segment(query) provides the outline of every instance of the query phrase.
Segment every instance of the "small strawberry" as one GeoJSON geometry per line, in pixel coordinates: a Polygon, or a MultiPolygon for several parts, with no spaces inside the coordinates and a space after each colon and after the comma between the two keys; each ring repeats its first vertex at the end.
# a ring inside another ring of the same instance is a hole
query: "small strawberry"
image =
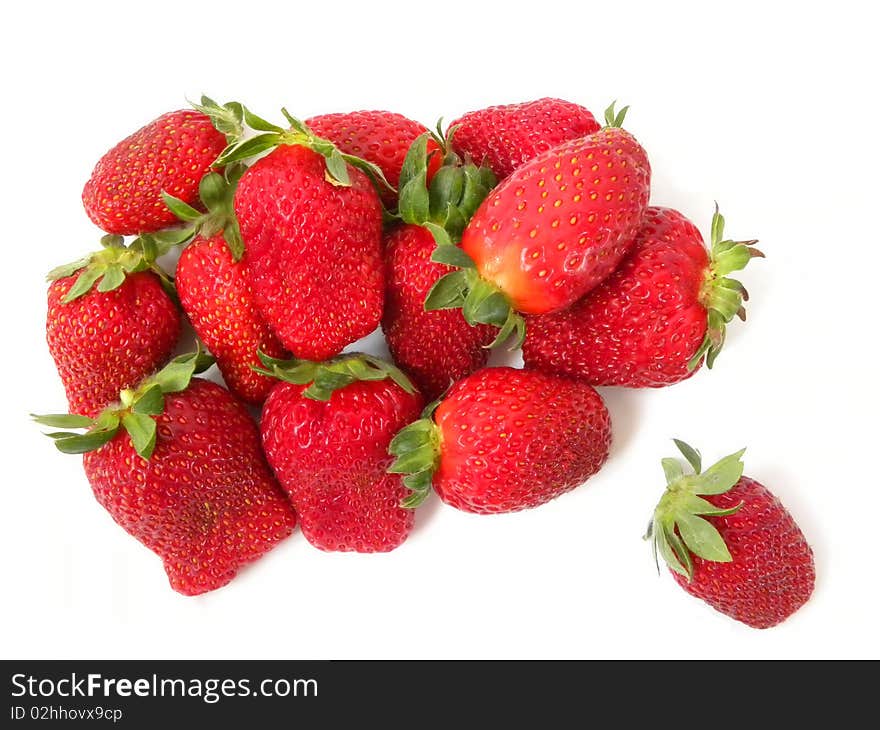
{"type": "Polygon", "coordinates": [[[370,356],[354,354],[323,363],[263,359],[269,373],[280,379],[269,395],[262,414],[261,426],[264,451],[282,487],[287,491],[297,511],[303,533],[312,545],[328,551],[385,552],[400,546],[413,526],[413,511],[399,505],[407,493],[400,476],[386,471],[392,459],[387,452],[392,437],[402,428],[417,418],[424,401],[398,369],[370,356]]]}
{"type": "Polygon", "coordinates": [[[528,318],[523,353],[526,366],[582,378],[594,385],[613,385],[633,387],[658,387],[673,384],[691,376],[705,359],[710,369],[724,343],[726,326],[736,315],[745,320],[743,301],[747,296],[743,286],[727,275],[744,267],[752,257],[764,255],[752,246],[756,241],[735,242],[723,239],[724,218],[716,210],[712,223],[712,249],[708,252],[697,228],[679,212],[666,208],[650,207],[643,218],[632,252],[615,272],[568,310],[528,318]]]}
{"type": "Polygon", "coordinates": [[[241,260],[244,250],[232,205],[236,184],[244,168],[238,164],[227,167],[225,176],[215,173],[206,174],[200,186],[202,202],[208,212],[204,214],[169,195],[165,200],[179,218],[187,222],[193,232],[193,238],[178,260],[175,283],[181,303],[196,333],[214,356],[226,384],[235,395],[251,404],[262,404],[275,382],[254,370],[261,364],[256,353],[261,351],[272,357],[283,358],[287,354],[258,311],[252,289],[241,260]]]}
{"type": "Polygon", "coordinates": [[[212,591],[228,583],[242,566],[252,562],[294,531],[295,513],[273,478],[260,448],[259,433],[246,408],[218,384],[191,376],[212,362],[198,353],[179,357],[133,390],[122,391],[119,403],[103,411],[96,420],[71,415],[34,417],[41,424],[58,428],[88,429],[83,435],[64,431],[52,433],[57,448],[65,453],[83,453],[84,469],[96,498],[119,525],[161,558],[173,589],[188,596],[212,591]]]}
{"type": "MultiPolygon", "coordinates": [[[[143,236],[126,248],[120,236],[106,236],[102,239],[103,249],[69,265],[56,268],[49,274],[48,307],[46,322],[47,344],[63,383],[71,413],[93,417],[118,396],[120,390],[135,385],[166,362],[176,347],[181,327],[179,312],[168,292],[174,290],[154,259],[169,247],[167,240],[143,236]]],[[[163,235],[178,236],[177,231],[163,235]]]]}
{"type": "Polygon", "coordinates": [[[391,443],[390,451],[397,457],[389,471],[407,474],[403,483],[413,491],[405,503],[412,507],[422,502],[432,485],[442,500],[456,508],[473,513],[503,513],[535,507],[577,487],[600,469],[608,454],[611,437],[609,413],[597,392],[585,383],[563,377],[504,367],[493,367],[478,371],[457,382],[439,403],[429,405],[422,418],[400,432],[391,443]]]}
{"type": "Polygon", "coordinates": [[[384,270],[382,260],[382,205],[369,177],[356,166],[367,169],[376,179],[383,180],[381,171],[369,163],[340,152],[332,143],[314,136],[302,123],[286,114],[292,126],[287,131],[245,111],[245,121],[263,134],[231,144],[217,162],[226,165],[272,148],[271,153],[257,161],[241,176],[233,203],[245,248],[243,261],[259,312],[283,346],[297,357],[318,361],[337,355],[347,345],[372,332],[381,319],[384,290],[384,270]]]}
{"type": "Polygon", "coordinates": [[[467,113],[450,124],[451,136],[450,144],[458,154],[489,167],[500,181],[521,165],[542,153],[565,142],[593,134],[600,129],[600,125],[589,111],[580,105],[554,98],[543,98],[529,102],[495,106],[467,113]]]}
{"type": "MultiPolygon", "coordinates": [[[[340,151],[367,160],[380,168],[389,184],[398,188],[400,175],[407,152],[416,138],[429,130],[425,126],[400,114],[386,111],[357,111],[348,113],[334,113],[315,116],[305,120],[305,125],[317,136],[333,142],[340,151]]],[[[428,175],[429,181],[440,165],[442,156],[439,144],[431,138],[428,142],[428,151],[433,154],[429,160],[428,175]]],[[[383,203],[389,210],[397,207],[397,197],[392,189],[380,190],[383,203]]]]}
{"type": "Polygon", "coordinates": [[[501,328],[498,343],[515,330],[521,343],[526,327],[520,314],[536,314],[563,310],[582,297],[613,271],[631,247],[649,198],[650,168],[645,152],[634,138],[619,127],[626,110],[615,116],[613,106],[606,111],[608,126],[590,136],[563,143],[525,163],[489,194],[464,230],[460,249],[439,247],[432,259],[462,268],[440,280],[425,303],[429,309],[461,306],[467,322],[491,324],[501,328]]]}
{"type": "Polygon", "coordinates": [[[164,203],[162,197],[164,191],[190,204],[196,204],[199,183],[226,145],[226,136],[213,127],[210,115],[194,110],[179,110],[162,115],[116,145],[99,160],[83,190],[82,199],[87,214],[96,225],[108,233],[123,235],[154,232],[178,222],[164,203]]]}
{"type": "Polygon", "coordinates": [[[743,475],[742,450],[725,457],[702,473],[700,452],[677,440],[676,444],[694,470],[694,474],[685,474],[679,461],[672,458],[662,459],[668,488],[656,508],[646,539],[652,539],[655,552],[661,555],[678,583],[689,593],[700,598],[717,610],[754,628],[768,628],[779,624],[800,608],[809,598],[814,588],[815,574],[812,551],[798,525],[777,498],[765,486],[743,475]]]}
{"type": "Polygon", "coordinates": [[[448,157],[427,188],[430,140],[427,134],[419,137],[410,150],[401,178],[400,213],[404,223],[389,230],[385,237],[386,293],[382,326],[389,349],[396,363],[406,370],[429,400],[436,398],[453,382],[485,365],[488,358],[488,346],[498,332],[488,325],[469,326],[458,309],[426,311],[424,305],[427,295],[439,278],[452,271],[452,267],[430,260],[438,237],[442,245],[451,245],[453,239],[458,240],[465,225],[494,184],[494,176],[485,168],[478,168],[471,164],[463,165],[454,153],[448,157]]]}

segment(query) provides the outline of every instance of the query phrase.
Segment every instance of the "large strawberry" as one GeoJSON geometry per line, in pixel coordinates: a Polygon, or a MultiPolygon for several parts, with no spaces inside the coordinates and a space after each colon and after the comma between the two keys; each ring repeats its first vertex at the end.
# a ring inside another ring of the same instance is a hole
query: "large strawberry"
{"type": "Polygon", "coordinates": [[[178,261],[175,282],[181,304],[197,334],[215,358],[225,382],[233,393],[249,403],[258,404],[263,402],[274,384],[274,380],[257,372],[254,368],[260,365],[257,353],[261,351],[274,358],[286,357],[286,352],[258,311],[251,286],[241,260],[244,250],[232,205],[236,184],[244,168],[237,164],[228,166],[225,176],[212,172],[204,177],[200,186],[202,202],[208,213],[203,213],[168,195],[165,200],[175,213],[191,227],[194,237],[183,251],[178,261]]]}
{"type": "Polygon", "coordinates": [[[94,420],[78,416],[36,416],[38,422],[54,428],[86,428],[83,434],[61,431],[50,434],[59,450],[66,453],[83,453],[84,469],[97,500],[123,529],[161,557],[173,589],[189,596],[213,590],[227,584],[242,566],[255,560],[294,530],[295,512],[275,481],[261,451],[258,430],[246,408],[221,386],[191,375],[211,362],[199,354],[182,356],[132,390],[122,391],[119,401],[94,420]]]}
{"type": "Polygon", "coordinates": [[[253,164],[239,181],[233,204],[245,246],[244,265],[260,314],[286,349],[297,357],[320,361],[339,353],[347,345],[375,330],[381,317],[384,288],[382,253],[382,206],[370,178],[354,165],[359,165],[381,180],[382,172],[369,163],[341,152],[330,142],[316,137],[301,122],[288,116],[291,126],[287,131],[245,111],[245,120],[262,134],[230,145],[217,162],[224,165],[272,149],[270,153],[253,164]]]}
{"type": "Polygon", "coordinates": [[[299,515],[301,528],[308,541],[320,549],[331,551],[384,552],[398,547],[406,538],[413,524],[413,511],[400,506],[407,493],[400,476],[386,471],[392,459],[388,454],[389,442],[400,429],[418,418],[423,400],[399,369],[366,355],[346,355],[323,364],[304,361],[282,361],[265,358],[266,371],[281,379],[268,396],[261,419],[262,438],[266,455],[282,487],[287,491],[299,515]]]}
{"type": "Polygon", "coordinates": [[[711,251],[707,251],[698,229],[683,214],[668,208],[650,207],[641,223],[632,252],[612,275],[567,310],[528,318],[523,353],[526,366],[583,378],[594,385],[616,385],[632,387],[660,387],[678,382],[693,374],[705,358],[710,369],[724,342],[726,326],[735,316],[745,318],[743,285],[727,275],[744,267],[752,257],[763,255],[751,245],[757,241],[734,242],[723,238],[724,218],[716,211],[712,223],[711,251]]]}
{"type": "Polygon", "coordinates": [[[85,209],[92,221],[106,232],[123,235],[155,232],[177,222],[175,216],[166,206],[162,198],[163,191],[194,205],[197,201],[199,183],[226,145],[226,137],[214,127],[208,114],[193,110],[181,110],[164,114],[117,144],[99,160],[83,190],[82,198],[85,209]]]}
{"type": "MultiPolygon", "coordinates": [[[[315,116],[305,120],[305,125],[315,134],[334,143],[340,151],[367,160],[380,168],[389,184],[397,188],[407,152],[416,138],[428,131],[425,126],[400,114],[387,111],[357,111],[346,113],[334,113],[315,116]]],[[[440,165],[443,151],[434,139],[429,139],[428,150],[432,155],[429,161],[428,174],[429,181],[440,165]]],[[[393,190],[386,188],[380,191],[383,203],[389,209],[396,208],[397,198],[393,190]]]]}
{"type": "Polygon", "coordinates": [[[48,307],[46,322],[46,336],[49,349],[61,377],[72,413],[92,417],[118,396],[120,390],[135,385],[163,364],[172,354],[180,333],[180,313],[168,293],[172,288],[167,278],[155,262],[156,256],[168,249],[168,240],[142,236],[126,248],[120,236],[106,236],[102,239],[103,249],[69,265],[56,268],[49,274],[48,307]]]}
{"type": "Polygon", "coordinates": [[[485,365],[488,358],[487,347],[493,340],[498,331],[487,325],[470,326],[458,309],[427,311],[424,306],[427,295],[439,278],[452,271],[452,267],[430,260],[438,237],[442,245],[451,245],[453,240],[458,240],[465,225],[494,184],[494,176],[486,169],[463,163],[453,154],[449,154],[428,188],[430,139],[424,134],[412,145],[401,176],[400,215],[405,223],[389,229],[385,239],[386,263],[386,294],[382,327],[393,359],[413,378],[428,400],[433,400],[453,382],[485,365]]]}
{"type": "Polygon", "coordinates": [[[426,304],[430,308],[462,307],[465,318],[470,324],[483,323],[501,327],[499,341],[515,330],[521,343],[525,327],[521,314],[546,313],[565,309],[610,275],[629,250],[649,199],[650,167],[644,150],[631,135],[619,127],[625,110],[617,115],[609,108],[607,115],[608,126],[593,135],[558,145],[521,166],[488,195],[464,231],[460,247],[438,247],[433,259],[462,268],[438,281],[426,304]]]}
{"type": "Polygon", "coordinates": [[[417,505],[426,497],[431,485],[445,502],[464,511],[476,513],[503,513],[538,506],[580,485],[599,470],[607,457],[611,438],[610,416],[599,394],[590,385],[564,377],[505,367],[482,369],[457,382],[439,403],[431,404],[420,419],[399,433],[392,442],[389,451],[397,457],[389,471],[407,474],[403,482],[413,491],[406,504],[417,505]]]}
{"type": "Polygon", "coordinates": [[[568,141],[590,135],[599,130],[600,125],[587,109],[577,104],[554,98],[543,98],[535,101],[495,106],[467,113],[450,124],[450,144],[457,153],[471,159],[478,164],[485,164],[493,171],[499,180],[503,180],[522,164],[553,147],[568,141]]]}
{"type": "Polygon", "coordinates": [[[646,538],[653,540],[654,549],[666,562],[677,582],[689,593],[700,598],[717,610],[754,628],[769,628],[785,620],[808,600],[814,588],[815,574],[812,551],[799,527],[780,501],[763,485],[743,475],[742,450],[724,458],[702,472],[700,452],[676,439],[676,444],[693,468],[694,474],[685,474],[680,462],[674,458],[662,459],[668,488],[657,506],[646,538]]]}

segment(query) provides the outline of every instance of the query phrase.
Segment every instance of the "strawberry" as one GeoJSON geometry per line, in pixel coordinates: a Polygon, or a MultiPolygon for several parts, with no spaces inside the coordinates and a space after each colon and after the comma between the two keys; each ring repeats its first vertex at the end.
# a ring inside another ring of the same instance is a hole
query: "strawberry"
{"type": "Polygon", "coordinates": [[[590,385],[564,377],[505,367],[492,367],[477,371],[457,382],[442,399],[426,408],[422,418],[400,432],[391,443],[390,451],[397,457],[389,471],[407,474],[403,482],[413,491],[406,504],[414,507],[426,497],[431,484],[444,502],[464,511],[483,514],[509,512],[538,506],[580,485],[599,470],[607,457],[611,436],[610,416],[599,394],[590,385]]]}
{"type": "Polygon", "coordinates": [[[488,166],[500,181],[506,178],[519,166],[551,148],[568,141],[591,135],[600,129],[600,125],[589,111],[580,105],[554,98],[543,98],[535,101],[497,106],[467,113],[450,124],[450,144],[457,154],[488,166]]]}
{"type": "Polygon", "coordinates": [[[155,263],[155,256],[166,249],[166,244],[145,238],[138,239],[129,247],[125,247],[120,236],[105,236],[102,240],[104,249],[69,265],[56,268],[49,274],[48,307],[46,322],[47,345],[63,382],[71,413],[93,417],[118,396],[120,390],[135,385],[169,359],[180,336],[180,315],[167,290],[172,285],[155,263]]]}
{"type": "MultiPolygon", "coordinates": [[[[400,114],[386,111],[357,111],[348,113],[337,113],[315,116],[305,120],[305,124],[315,135],[333,142],[342,152],[362,158],[378,166],[382,171],[387,181],[394,187],[398,187],[400,175],[407,152],[416,138],[428,131],[425,126],[400,114]]],[[[428,150],[432,155],[429,161],[428,174],[429,181],[440,165],[442,156],[439,144],[433,139],[428,140],[428,150]]],[[[380,190],[383,203],[389,209],[396,208],[397,197],[391,189],[380,190]]]]}
{"type": "Polygon", "coordinates": [[[369,177],[357,165],[381,181],[382,173],[374,165],[340,152],[332,143],[314,136],[301,122],[287,115],[292,128],[284,130],[245,111],[245,120],[263,134],[231,144],[217,162],[225,165],[272,148],[271,152],[252,165],[240,178],[233,203],[245,248],[243,263],[260,313],[283,346],[297,357],[319,361],[336,355],[347,345],[375,330],[381,317],[384,283],[382,256],[382,205],[369,177]]]}
{"type": "Polygon", "coordinates": [[[725,457],[702,473],[700,452],[676,439],[676,444],[693,468],[694,474],[685,474],[678,459],[662,459],[668,488],[656,508],[646,539],[652,539],[655,552],[662,556],[679,585],[717,610],[754,628],[768,628],[783,622],[808,600],[814,588],[815,574],[812,551],[799,527],[780,501],[763,484],[743,475],[742,450],[725,457]]]}
{"type": "Polygon", "coordinates": [[[497,330],[487,325],[470,326],[458,309],[426,311],[424,307],[426,296],[439,278],[452,271],[452,267],[431,261],[438,235],[442,245],[451,245],[493,185],[495,179],[486,168],[479,169],[471,164],[463,165],[457,156],[449,154],[428,188],[430,138],[424,134],[411,146],[401,178],[400,214],[405,222],[389,230],[385,237],[386,293],[382,326],[389,349],[396,363],[406,370],[429,400],[436,398],[453,382],[485,365],[488,358],[487,346],[493,341],[497,330]]]}
{"type": "Polygon", "coordinates": [[[179,357],[161,371],[143,381],[137,389],[122,391],[119,403],[107,409],[96,420],[75,416],[40,416],[35,420],[50,427],[89,429],[83,435],[64,431],[51,434],[62,453],[82,453],[85,472],[96,498],[119,525],[161,558],[173,589],[185,595],[197,595],[226,585],[242,566],[254,561],[294,530],[295,512],[273,478],[260,448],[259,431],[244,406],[218,384],[191,376],[212,361],[198,353],[179,357]]]}
{"type": "Polygon", "coordinates": [[[325,363],[263,359],[268,372],[281,379],[270,393],[262,413],[261,430],[266,456],[298,512],[303,533],[312,545],[326,551],[387,552],[401,545],[413,526],[413,511],[399,505],[407,493],[400,476],[386,472],[391,460],[387,450],[392,437],[404,426],[417,419],[423,400],[400,371],[376,358],[354,354],[325,363]]]}
{"type": "Polygon", "coordinates": [[[439,247],[433,260],[462,268],[440,280],[425,303],[429,309],[462,306],[465,318],[470,324],[483,323],[501,327],[498,343],[515,330],[521,343],[526,325],[519,313],[534,314],[563,310],[582,297],[613,271],[631,247],[649,198],[650,167],[644,151],[631,135],[619,127],[626,110],[615,116],[612,106],[606,113],[608,126],[590,136],[563,143],[523,164],[488,195],[463,232],[460,249],[439,247]]]}
{"type": "Polygon", "coordinates": [[[193,205],[197,200],[199,183],[226,145],[226,137],[214,128],[210,115],[194,110],[179,110],[162,115],[113,147],[99,160],[83,190],[82,199],[89,218],[99,227],[109,233],[122,235],[155,232],[177,222],[161,198],[164,191],[193,205]]]}
{"type": "Polygon", "coordinates": [[[651,207],[645,212],[632,252],[613,274],[568,310],[528,318],[523,353],[526,366],[582,378],[594,385],[615,385],[633,387],[657,387],[673,384],[691,376],[705,359],[710,369],[724,342],[726,326],[736,315],[746,319],[742,300],[747,296],[742,285],[727,275],[745,266],[752,257],[764,255],[752,246],[756,241],[735,242],[723,239],[724,218],[716,210],[712,223],[712,251],[707,251],[697,227],[679,212],[668,208],[651,207]]]}
{"type": "Polygon", "coordinates": [[[191,227],[193,238],[178,260],[175,283],[181,303],[196,333],[214,356],[226,384],[235,395],[252,404],[262,404],[275,382],[254,370],[261,364],[256,353],[261,351],[272,357],[283,358],[287,354],[258,311],[251,286],[242,263],[243,247],[237,222],[232,210],[232,203],[237,181],[245,169],[238,164],[227,167],[225,177],[217,173],[206,174],[200,186],[202,202],[208,212],[203,214],[177,199],[166,195],[166,201],[175,213],[191,227]]]}

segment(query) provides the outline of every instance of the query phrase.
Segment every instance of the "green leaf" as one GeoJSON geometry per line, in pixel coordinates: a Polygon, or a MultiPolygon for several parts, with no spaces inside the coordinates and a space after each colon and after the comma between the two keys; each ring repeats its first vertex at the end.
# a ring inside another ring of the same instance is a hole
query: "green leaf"
{"type": "Polygon", "coordinates": [[[678,529],[685,544],[694,554],[706,560],[717,562],[730,562],[732,558],[724,541],[717,529],[709,521],[698,516],[683,512],[676,514],[675,518],[678,529]]]}
{"type": "Polygon", "coordinates": [[[286,131],[281,127],[273,124],[251,112],[246,106],[242,106],[244,121],[253,130],[258,131],[280,133],[286,131]]]}
{"type": "Polygon", "coordinates": [[[426,151],[428,134],[426,133],[416,138],[410,146],[405,158],[399,180],[399,213],[405,222],[418,225],[425,223],[429,219],[430,209],[430,198],[426,183],[427,177],[427,164],[426,151]]]}
{"type": "Polygon", "coordinates": [[[74,262],[53,268],[46,276],[48,281],[53,281],[70,276],[89,265],[92,259],[91,255],[82,258],[74,262]]]}
{"type": "Polygon", "coordinates": [[[174,359],[152,377],[153,382],[160,386],[162,393],[180,392],[188,387],[194,374],[203,371],[213,363],[213,358],[200,350],[193,353],[185,354],[174,359]]]}
{"type": "Polygon", "coordinates": [[[464,303],[468,287],[467,279],[465,271],[459,270],[445,275],[437,280],[427,295],[424,305],[425,311],[456,308],[461,307],[464,303]]]}
{"type": "Polygon", "coordinates": [[[681,464],[677,459],[669,458],[663,458],[661,462],[663,468],[667,483],[671,485],[683,477],[683,470],[681,464]]]}
{"type": "Polygon", "coordinates": [[[673,441],[684,457],[692,467],[695,474],[700,474],[701,470],[701,457],[700,452],[681,440],[677,439],[673,439],[673,441]]]}
{"type": "Polygon", "coordinates": [[[225,226],[223,235],[234,261],[240,261],[244,253],[245,248],[237,220],[233,219],[225,226]]]}
{"type": "Polygon", "coordinates": [[[434,463],[436,455],[436,450],[430,442],[398,456],[388,469],[388,473],[395,473],[408,474],[423,470],[430,467],[434,463]]]}
{"type": "Polygon", "coordinates": [[[413,509],[419,506],[426,500],[429,495],[433,479],[433,470],[424,470],[424,471],[409,475],[403,478],[403,482],[406,487],[413,491],[401,501],[401,507],[409,509],[413,509]]]}
{"type": "Polygon", "coordinates": [[[431,233],[435,241],[436,247],[447,246],[452,246],[456,245],[452,241],[447,230],[442,226],[430,221],[426,221],[421,225],[431,233]]]}
{"type": "Polygon", "coordinates": [[[116,435],[117,431],[113,430],[94,430],[81,435],[74,434],[66,438],[57,438],[54,442],[57,449],[63,453],[72,454],[81,454],[99,449],[108,442],[116,435]]]}
{"type": "Polygon", "coordinates": [[[208,210],[213,210],[223,205],[226,198],[226,192],[227,185],[226,180],[223,175],[215,172],[211,172],[203,176],[199,184],[199,197],[208,210]]]}
{"type": "Polygon", "coordinates": [[[689,579],[689,574],[685,565],[678,559],[669,542],[668,533],[662,526],[655,525],[653,532],[654,542],[657,550],[664,561],[671,569],[689,579]]]}
{"type": "Polygon", "coordinates": [[[101,265],[88,265],[77,278],[73,285],[68,291],[62,300],[62,303],[69,303],[89,292],[92,288],[94,284],[106,271],[106,267],[101,265]]]}
{"type": "Polygon", "coordinates": [[[94,422],[92,418],[85,416],[73,414],[51,414],[41,415],[31,414],[31,418],[38,424],[50,427],[68,429],[89,428],[94,422]]]}
{"type": "Polygon", "coordinates": [[[711,495],[721,494],[728,491],[738,482],[742,475],[744,467],[741,458],[745,451],[744,449],[721,459],[697,477],[691,490],[694,494],[711,495]]]}
{"type": "Polygon", "coordinates": [[[447,208],[451,206],[457,206],[463,194],[465,185],[465,175],[461,167],[443,166],[435,173],[430,186],[430,217],[436,220],[446,215],[447,208]]]}
{"type": "Polygon", "coordinates": [[[197,220],[202,217],[202,213],[178,198],[172,196],[166,192],[162,191],[161,195],[166,205],[178,219],[189,222],[197,220]]]}
{"type": "Polygon", "coordinates": [[[118,264],[110,264],[106,269],[105,273],[97,287],[97,291],[104,293],[114,290],[124,283],[126,276],[124,269],[118,264]]]}
{"type": "Polygon", "coordinates": [[[492,291],[487,294],[481,290],[471,289],[466,296],[462,310],[466,321],[473,326],[479,323],[490,324],[502,327],[508,319],[511,308],[507,297],[499,291],[492,291]]]}
{"type": "Polygon", "coordinates": [[[164,408],[164,399],[161,386],[157,383],[147,388],[142,394],[138,396],[132,406],[132,412],[145,415],[157,415],[162,413],[164,408]]]}
{"type": "Polygon", "coordinates": [[[347,187],[351,185],[351,181],[346,161],[338,150],[334,148],[330,155],[325,158],[327,171],[330,177],[330,182],[334,184],[347,187]]]}
{"type": "Polygon", "coordinates": [[[215,162],[217,166],[227,165],[233,162],[245,160],[272,148],[276,147],[280,142],[280,136],[276,133],[265,133],[251,138],[243,142],[230,145],[222,152],[215,162]]]}
{"type": "Polygon", "coordinates": [[[391,441],[388,448],[389,453],[395,456],[399,456],[419,448],[429,442],[430,435],[435,428],[435,424],[430,419],[424,418],[416,421],[399,431],[391,441]]]}
{"type": "Polygon", "coordinates": [[[472,258],[459,247],[454,245],[438,245],[431,254],[431,261],[459,268],[475,268],[475,264],[472,258]]]}
{"type": "Polygon", "coordinates": [[[122,425],[128,433],[135,451],[145,460],[149,460],[155,447],[157,432],[156,422],[151,416],[139,413],[132,412],[123,414],[122,425]]]}
{"type": "Polygon", "coordinates": [[[743,501],[731,508],[721,508],[714,505],[710,502],[694,494],[683,493],[677,496],[677,504],[678,508],[694,515],[725,516],[736,513],[743,505],[743,501]]]}

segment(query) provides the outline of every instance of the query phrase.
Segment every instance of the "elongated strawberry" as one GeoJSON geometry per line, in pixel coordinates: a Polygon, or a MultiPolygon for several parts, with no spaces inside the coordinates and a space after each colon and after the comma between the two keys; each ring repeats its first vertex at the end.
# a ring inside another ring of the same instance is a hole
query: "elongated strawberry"
{"type": "Polygon", "coordinates": [[[662,460],[668,488],[656,509],[646,539],[652,539],[655,552],[662,556],[679,585],[717,610],[754,628],[768,628],[783,622],[808,600],[814,588],[815,574],[812,551],[799,527],[780,501],[763,485],[743,475],[742,450],[723,458],[703,472],[699,452],[677,439],[676,444],[693,468],[694,474],[685,474],[679,461],[671,458],[662,460]]]}
{"type": "Polygon", "coordinates": [[[487,325],[470,326],[457,309],[427,311],[424,306],[425,299],[437,280],[454,270],[449,266],[435,262],[430,259],[439,238],[441,245],[452,245],[453,240],[458,240],[465,225],[494,184],[494,177],[487,169],[464,163],[454,154],[448,155],[428,188],[430,138],[425,134],[412,145],[400,179],[400,215],[405,222],[390,229],[385,237],[386,293],[382,326],[390,352],[396,363],[406,370],[429,400],[436,398],[453,382],[485,365],[488,358],[487,346],[493,341],[497,330],[487,325]]]}
{"type": "Polygon", "coordinates": [[[196,204],[199,183],[227,144],[225,136],[214,127],[208,114],[193,110],[179,110],[162,115],[114,146],[99,160],[83,190],[82,199],[86,212],[95,224],[108,233],[123,235],[156,232],[177,222],[174,215],[165,205],[162,198],[163,191],[191,204],[196,204]]]}
{"type": "MultiPolygon", "coordinates": [[[[425,126],[400,114],[387,111],[357,111],[346,113],[334,113],[315,116],[305,120],[305,124],[315,135],[333,142],[340,151],[366,160],[378,166],[389,183],[396,188],[399,184],[400,175],[407,152],[414,141],[428,130],[425,126]]],[[[428,140],[428,151],[433,154],[429,161],[428,174],[429,181],[440,165],[443,154],[439,144],[433,139],[428,140]]],[[[393,190],[386,188],[380,191],[383,203],[389,209],[397,208],[397,196],[393,190]]]]}
{"type": "Polygon", "coordinates": [[[452,148],[460,155],[490,168],[499,180],[506,178],[519,166],[551,148],[571,140],[591,135],[600,129],[600,125],[587,109],[577,104],[554,98],[543,98],[534,101],[490,107],[467,113],[450,124],[452,148]]]}
{"type": "Polygon", "coordinates": [[[180,313],[168,293],[170,283],[155,262],[156,256],[168,248],[168,241],[142,237],[127,248],[119,236],[107,236],[102,239],[103,249],[69,265],[56,268],[49,274],[48,305],[46,321],[46,337],[48,346],[63,383],[71,413],[93,417],[118,396],[120,390],[135,385],[167,361],[176,346],[180,332],[180,313]]]}
{"type": "Polygon", "coordinates": [[[354,165],[368,170],[378,180],[384,179],[379,168],[339,151],[332,143],[314,136],[301,122],[287,115],[291,127],[287,131],[255,116],[245,109],[245,121],[263,134],[231,144],[217,162],[226,165],[272,148],[271,152],[250,167],[239,181],[233,204],[245,246],[244,264],[259,312],[284,347],[299,358],[321,361],[339,353],[345,346],[375,330],[381,317],[384,291],[384,271],[381,248],[382,210],[380,200],[368,176],[354,165]]]}
{"type": "Polygon", "coordinates": [[[461,249],[438,247],[433,260],[462,268],[440,280],[426,302],[428,309],[461,306],[467,322],[491,324],[501,328],[499,342],[515,330],[521,343],[525,327],[521,314],[546,313],[565,309],[596,286],[613,271],[631,247],[649,198],[650,168],[645,152],[631,135],[618,127],[626,110],[615,116],[612,106],[607,112],[608,126],[590,136],[561,144],[525,163],[495,188],[482,204],[462,234],[461,249]]]}
{"type": "Polygon", "coordinates": [[[197,334],[215,358],[225,382],[233,393],[249,403],[262,404],[275,381],[255,371],[260,364],[258,351],[276,358],[285,358],[286,352],[260,314],[241,258],[244,252],[237,221],[231,208],[237,182],[244,169],[239,165],[229,165],[224,176],[214,173],[205,176],[200,186],[202,202],[208,213],[201,213],[177,199],[166,195],[166,201],[175,213],[193,229],[193,238],[182,253],[178,261],[175,281],[181,304],[197,334]]]}
{"type": "Polygon", "coordinates": [[[657,387],[673,384],[691,376],[704,360],[711,368],[724,343],[726,326],[736,315],[745,320],[743,300],[747,295],[743,286],[727,275],[744,267],[752,257],[764,255],[752,246],[756,241],[734,242],[723,238],[724,220],[717,210],[713,218],[711,251],[707,251],[698,229],[678,211],[651,206],[645,214],[632,251],[617,270],[590,293],[567,310],[528,318],[523,354],[526,365],[548,372],[557,372],[583,378],[594,385],[617,385],[631,387],[657,387]]]}
{"type": "Polygon", "coordinates": [[[327,551],[386,552],[400,546],[413,526],[413,511],[400,506],[407,492],[399,475],[386,473],[391,460],[387,450],[392,437],[402,428],[417,418],[424,401],[400,370],[371,356],[345,355],[327,363],[263,359],[269,373],[280,379],[269,395],[262,414],[261,427],[265,453],[282,487],[287,491],[299,515],[302,532],[312,545],[327,551]]]}
{"type": "Polygon", "coordinates": [[[166,368],[143,381],[136,389],[121,392],[119,403],[105,410],[94,420],[77,416],[36,416],[38,423],[57,428],[88,429],[82,434],[60,431],[51,434],[58,449],[65,453],[83,453],[83,466],[96,498],[119,525],[161,558],[173,589],[188,596],[215,590],[229,582],[241,567],[255,560],[293,531],[296,514],[273,478],[261,451],[258,429],[243,405],[218,384],[191,376],[212,361],[197,353],[175,359],[166,368]]]}
{"type": "Polygon", "coordinates": [[[406,474],[404,483],[413,491],[405,504],[414,506],[423,501],[432,485],[442,500],[456,508],[473,513],[504,513],[535,507],[577,487],[600,469],[608,454],[611,437],[610,417],[600,396],[590,385],[567,378],[505,367],[481,369],[457,382],[439,403],[430,404],[422,418],[400,432],[391,443],[390,452],[397,457],[389,471],[406,474]]]}

